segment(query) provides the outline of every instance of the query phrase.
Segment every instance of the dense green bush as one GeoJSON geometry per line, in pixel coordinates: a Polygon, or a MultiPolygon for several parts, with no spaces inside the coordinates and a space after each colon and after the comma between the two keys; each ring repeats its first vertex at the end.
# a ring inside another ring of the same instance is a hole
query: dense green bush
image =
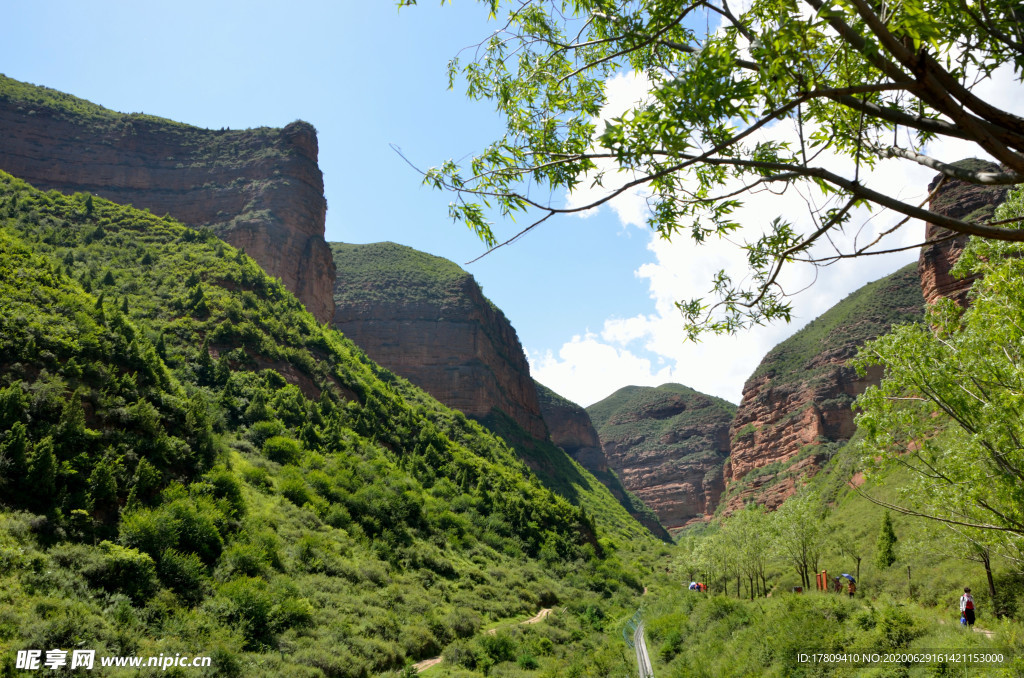
{"type": "Polygon", "coordinates": [[[293,439],[278,435],[276,435],[267,439],[263,444],[262,449],[265,456],[275,462],[282,464],[294,464],[299,460],[302,454],[302,449],[299,443],[293,439]]]}
{"type": "MultiPolygon", "coordinates": [[[[484,664],[513,666],[521,646],[482,649],[470,640],[484,624],[536,612],[536,606],[584,591],[569,582],[573,571],[586,570],[606,596],[634,586],[635,575],[593,548],[599,529],[590,515],[544,487],[503,441],[371,362],[343,336],[318,324],[284,288],[244,255],[206,233],[93,197],[40,193],[0,172],[0,356],[15,356],[15,362],[0,361],[1,482],[0,588],[14,593],[0,600],[0,657],[27,636],[42,647],[79,646],[84,640],[130,652],[181,652],[178,642],[219,649],[225,676],[263,665],[266,675],[355,675],[398,669],[460,638],[472,644],[484,664]],[[530,559],[543,550],[543,567],[530,559]]],[[[627,544],[640,532],[610,520],[617,544],[627,544]]],[[[530,657],[555,657],[549,648],[528,650],[530,657]]]]}

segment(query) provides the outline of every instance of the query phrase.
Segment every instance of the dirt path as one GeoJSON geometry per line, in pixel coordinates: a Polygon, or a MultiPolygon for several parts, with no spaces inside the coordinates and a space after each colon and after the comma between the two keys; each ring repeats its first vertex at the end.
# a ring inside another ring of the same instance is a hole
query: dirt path
{"type": "MultiPolygon", "coordinates": [[[[971,627],[974,632],[982,634],[991,639],[995,638],[996,632],[986,629],[985,629],[975,625],[971,627]]],[[[939,624],[946,624],[946,619],[939,619],[939,624]]]]}
{"type": "MultiPolygon", "coordinates": [[[[526,620],[518,623],[521,625],[536,624],[549,616],[553,612],[553,608],[543,608],[534,616],[526,620]]],[[[418,673],[435,666],[443,661],[443,657],[435,657],[430,659],[424,660],[413,665],[413,667],[418,673]]],[[[495,628],[484,631],[485,635],[495,635],[499,629],[495,628]]]]}
{"type": "Polygon", "coordinates": [[[413,665],[414,671],[421,672],[438,664],[442,662],[442,657],[435,657],[430,659],[424,660],[413,665]]]}
{"type": "Polygon", "coordinates": [[[531,618],[520,623],[523,624],[534,624],[538,623],[542,620],[549,616],[553,612],[552,608],[544,608],[539,611],[538,614],[531,618]]]}

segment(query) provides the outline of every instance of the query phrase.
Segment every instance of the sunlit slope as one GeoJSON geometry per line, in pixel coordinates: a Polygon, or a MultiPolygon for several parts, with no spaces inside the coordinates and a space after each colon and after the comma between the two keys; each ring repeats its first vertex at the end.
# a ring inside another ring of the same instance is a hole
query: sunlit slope
{"type": "Polygon", "coordinates": [[[87,647],[112,654],[211,653],[227,675],[366,675],[434,654],[490,621],[532,613],[557,601],[599,600],[615,591],[639,591],[640,583],[598,539],[609,533],[591,516],[543,486],[503,441],[372,362],[337,332],[316,323],[296,299],[249,258],[212,236],[141,211],[82,195],[43,193],[0,173],[0,447],[2,495],[0,654],[6,663],[18,648],[87,647]]]}

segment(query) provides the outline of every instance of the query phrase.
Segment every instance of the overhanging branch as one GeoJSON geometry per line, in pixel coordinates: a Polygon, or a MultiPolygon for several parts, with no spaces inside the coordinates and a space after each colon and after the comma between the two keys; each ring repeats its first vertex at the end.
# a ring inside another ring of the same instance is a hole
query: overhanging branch
{"type": "Polygon", "coordinates": [[[973,171],[947,163],[909,149],[894,146],[886,148],[876,147],[871,148],[880,155],[889,158],[897,157],[907,159],[935,170],[949,177],[974,184],[989,185],[1013,185],[1024,183],[1024,175],[1016,172],[1005,172],[973,171]]]}

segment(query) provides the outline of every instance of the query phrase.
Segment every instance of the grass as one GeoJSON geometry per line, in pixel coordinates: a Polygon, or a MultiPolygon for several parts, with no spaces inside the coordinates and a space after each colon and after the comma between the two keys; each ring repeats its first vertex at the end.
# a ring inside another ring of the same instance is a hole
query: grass
{"type": "Polygon", "coordinates": [[[772,387],[799,381],[811,384],[832,368],[832,364],[813,365],[812,360],[823,355],[842,358],[851,358],[858,347],[868,340],[885,333],[895,324],[918,321],[923,317],[923,299],[915,264],[909,264],[893,274],[858,289],[789,338],[779,344],[765,356],[748,381],[768,377],[772,387]]]}
{"type": "Polygon", "coordinates": [[[420,304],[425,304],[436,319],[439,308],[470,308],[475,301],[467,293],[467,287],[474,284],[471,275],[449,260],[391,242],[368,244],[329,243],[333,253],[337,274],[335,286],[335,302],[338,307],[356,309],[365,304],[394,304],[413,309],[420,304]]]}

